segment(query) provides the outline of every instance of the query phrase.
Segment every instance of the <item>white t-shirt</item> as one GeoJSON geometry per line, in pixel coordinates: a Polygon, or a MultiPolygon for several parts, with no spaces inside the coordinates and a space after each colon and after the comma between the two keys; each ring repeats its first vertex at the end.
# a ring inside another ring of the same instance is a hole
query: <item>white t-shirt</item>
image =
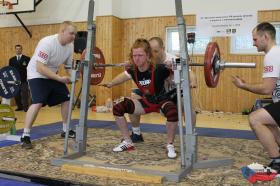
{"type": "Polygon", "coordinates": [[[275,89],[273,90],[272,95],[273,102],[278,102],[280,99],[280,46],[273,46],[270,50],[265,56],[264,59],[263,78],[274,77],[278,78],[275,89]]]}
{"type": "Polygon", "coordinates": [[[74,48],[72,43],[64,45],[64,46],[59,43],[58,38],[58,34],[54,34],[56,35],[51,35],[44,38],[40,40],[30,61],[27,68],[27,79],[40,78],[42,78],[49,79],[45,76],[36,71],[36,62],[40,62],[44,64],[52,71],[56,73],[57,73],[58,69],[61,64],[70,65],[72,65],[73,53],[74,48]]]}

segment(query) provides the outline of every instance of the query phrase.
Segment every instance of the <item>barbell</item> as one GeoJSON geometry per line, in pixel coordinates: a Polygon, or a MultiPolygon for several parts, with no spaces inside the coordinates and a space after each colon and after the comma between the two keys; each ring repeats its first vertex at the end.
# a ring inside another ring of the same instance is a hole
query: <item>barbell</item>
{"type": "Polygon", "coordinates": [[[17,70],[13,67],[9,66],[7,66],[0,69],[0,96],[4,98],[9,99],[15,97],[18,92],[20,89],[21,80],[20,79],[20,75],[17,70]]]}
{"type": "MultiPolygon", "coordinates": [[[[219,79],[220,71],[226,68],[255,68],[257,64],[253,63],[227,63],[221,59],[219,45],[215,42],[208,43],[204,57],[204,64],[200,63],[190,63],[189,66],[204,66],[204,74],[206,85],[211,88],[213,88],[217,86],[219,79]]],[[[9,99],[15,97],[20,89],[21,79],[20,81],[20,76],[18,72],[15,68],[10,66],[7,66],[0,69],[0,96],[4,98],[9,99]]],[[[104,78],[105,74],[105,67],[129,67],[129,64],[127,62],[116,64],[106,64],[104,56],[101,50],[96,46],[93,51],[93,54],[96,60],[96,64],[93,64],[93,69],[91,75],[90,81],[91,85],[97,85],[101,83],[104,78]]],[[[81,60],[83,60],[85,55],[86,51],[84,50],[81,56],[81,60]]]]}
{"type": "Polygon", "coordinates": [[[206,85],[211,88],[215,88],[217,86],[219,78],[220,72],[222,70],[226,68],[255,68],[257,64],[253,63],[240,63],[234,62],[226,63],[225,61],[221,60],[220,51],[218,44],[215,42],[209,42],[207,46],[206,51],[204,57],[204,74],[206,85]]]}
{"type": "MultiPolygon", "coordinates": [[[[200,66],[204,67],[204,74],[206,85],[211,88],[215,88],[217,86],[219,79],[220,71],[226,68],[255,68],[257,64],[253,63],[242,63],[234,62],[227,63],[221,59],[219,45],[215,42],[209,42],[207,46],[206,51],[204,57],[204,63],[190,63],[189,66],[200,66]]],[[[101,50],[97,47],[95,47],[93,51],[93,54],[96,60],[96,62],[97,63],[93,64],[93,67],[91,75],[91,85],[97,85],[102,82],[103,79],[105,75],[105,68],[108,67],[129,67],[128,63],[124,62],[125,63],[113,64],[107,64],[106,65],[104,56],[101,50]]],[[[86,53],[86,50],[84,50],[81,56],[81,60],[83,61],[86,53]]]]}

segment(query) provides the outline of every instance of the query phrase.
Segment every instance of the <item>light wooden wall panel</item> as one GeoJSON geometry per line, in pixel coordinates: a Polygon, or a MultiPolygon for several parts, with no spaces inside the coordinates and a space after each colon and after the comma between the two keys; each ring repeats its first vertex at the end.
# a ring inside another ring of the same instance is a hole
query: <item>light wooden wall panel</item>
{"type": "MultiPolygon", "coordinates": [[[[113,16],[113,21],[112,40],[112,59],[111,63],[114,64],[123,63],[124,61],[123,54],[123,50],[122,45],[124,36],[123,35],[123,28],[124,30],[123,22],[121,19],[114,17],[113,16]]],[[[119,86],[113,87],[112,94],[112,98],[113,100],[123,96],[122,91],[124,85],[119,86]]],[[[117,68],[112,68],[112,78],[117,76],[119,74],[124,71],[124,67],[115,67],[117,68]]]]}
{"type": "MultiPolygon", "coordinates": [[[[1,47],[0,54],[0,68],[1,68],[8,65],[9,58],[15,55],[15,51],[14,46],[17,44],[21,44],[23,47],[23,54],[27,55],[31,57],[32,56],[36,46],[37,46],[39,40],[45,36],[57,33],[59,28],[59,24],[52,24],[50,25],[41,25],[27,26],[28,28],[32,34],[32,38],[30,38],[23,28],[24,27],[16,27],[0,28],[0,49],[1,47]]],[[[85,30],[86,27],[85,23],[75,23],[75,26],[76,24],[78,30],[85,30]]],[[[80,57],[76,53],[75,58],[75,59],[79,59],[80,57]]],[[[79,84],[78,82],[77,89],[79,89],[80,88],[79,84]]]]}
{"type": "MultiPolygon", "coordinates": [[[[101,17],[97,17],[96,24],[97,25],[96,44],[103,52],[107,64],[114,64],[119,63],[123,61],[122,52],[123,25],[122,21],[118,18],[111,16],[105,16],[101,17]]],[[[122,94],[122,89],[123,85],[117,86],[110,89],[99,86],[95,86],[97,99],[97,105],[104,105],[107,99],[114,99],[119,98],[122,94]]],[[[113,77],[120,73],[125,69],[122,68],[106,68],[105,77],[102,83],[107,83],[111,81],[113,77]]]]}
{"type": "MultiPolygon", "coordinates": [[[[194,104],[201,109],[215,111],[213,110],[236,112],[240,112],[244,109],[249,108],[254,104],[255,99],[267,96],[260,96],[238,89],[231,84],[231,75],[239,75],[247,81],[253,83],[257,83],[261,82],[262,66],[263,55],[236,55],[230,54],[230,39],[225,37],[221,37],[212,39],[218,42],[221,49],[222,58],[227,61],[252,62],[257,62],[257,69],[227,69],[221,73],[219,83],[216,89],[209,88],[205,85],[204,80],[203,67],[192,68],[198,79],[198,88],[192,91],[194,104]]],[[[96,45],[103,51],[107,63],[119,63],[128,60],[128,56],[130,48],[135,40],[140,37],[148,38],[155,36],[161,37],[165,40],[165,35],[166,27],[171,26],[176,26],[176,18],[173,16],[126,19],[120,19],[113,16],[97,17],[96,22],[97,27],[96,36],[96,45]]],[[[34,37],[29,38],[22,27],[4,28],[0,28],[0,67],[6,66],[10,57],[14,55],[14,45],[22,43],[25,54],[31,56],[39,40],[44,36],[56,33],[58,29],[58,24],[42,25],[28,26],[34,37]]],[[[128,82],[112,89],[108,89],[99,86],[91,87],[91,94],[97,94],[97,105],[103,105],[108,98],[116,99],[121,96],[130,96],[131,89],[135,87],[133,82],[128,82]]],[[[259,11],[258,16],[259,22],[263,21],[280,22],[280,10],[274,10],[272,11],[259,11]]],[[[103,83],[109,82],[114,77],[124,70],[121,68],[107,68],[105,77],[103,83]]],[[[187,15],[185,18],[187,26],[195,25],[195,15],[187,15]]],[[[203,63],[204,58],[203,55],[196,55],[192,57],[194,62],[203,63]]],[[[86,30],[86,23],[75,23],[79,30],[86,30]]],[[[80,59],[79,55],[75,53],[75,59],[80,59]]],[[[80,83],[78,83],[77,90],[80,89],[80,83]]]]}
{"type": "MultiPolygon", "coordinates": [[[[106,17],[97,17],[96,22],[96,28],[97,26],[96,35],[96,46],[98,46],[102,51],[104,55],[106,62],[107,63],[111,63],[112,57],[112,41],[111,43],[112,37],[112,19],[111,15],[106,17]]],[[[104,104],[106,99],[109,97],[111,97],[112,91],[113,90],[109,89],[103,87],[93,86],[94,87],[91,87],[95,89],[94,93],[96,94],[97,98],[97,104],[102,105],[104,104]]],[[[112,69],[108,68],[107,68],[105,72],[105,77],[103,81],[103,82],[107,82],[111,80],[112,78],[112,69]]]]}
{"type": "MultiPolygon", "coordinates": [[[[39,40],[48,35],[54,34],[58,32],[59,26],[58,24],[54,24],[50,25],[42,25],[28,26],[28,28],[31,32],[32,34],[32,38],[30,38],[22,27],[0,28],[0,48],[1,46],[0,55],[0,67],[2,67],[8,65],[8,62],[9,58],[15,55],[15,51],[14,46],[17,44],[21,44],[23,47],[23,53],[31,57],[39,40]]],[[[78,30],[84,30],[86,27],[85,23],[75,23],[75,26],[76,24],[78,30]]]]}
{"type": "MultiPolygon", "coordinates": [[[[257,69],[227,69],[221,73],[219,84],[216,89],[209,88],[205,85],[203,67],[192,68],[197,75],[199,87],[193,91],[193,102],[202,110],[220,111],[231,112],[241,112],[245,109],[251,108],[257,98],[268,97],[253,94],[236,88],[232,83],[231,76],[234,75],[239,75],[247,81],[253,83],[259,83],[262,81],[261,77],[263,65],[262,65],[263,55],[236,55],[230,54],[230,38],[225,37],[221,37],[212,39],[219,44],[221,50],[221,55],[223,59],[229,62],[231,61],[242,62],[257,62],[257,69]]],[[[161,36],[165,41],[165,30],[167,26],[176,26],[176,20],[174,16],[156,17],[147,18],[127,19],[123,20],[124,29],[123,30],[123,56],[124,56],[123,60],[126,60],[131,46],[135,40],[140,37],[147,38],[147,39],[153,36],[161,36]]],[[[280,11],[263,11],[259,12],[259,21],[280,21],[279,13],[280,11]]],[[[126,96],[130,96],[131,89],[135,87],[134,83],[129,82],[122,86],[122,95],[126,96]]],[[[186,24],[190,26],[195,24],[195,15],[188,15],[190,16],[185,16],[186,24]]],[[[203,56],[199,55],[193,57],[195,62],[203,63],[203,56]]]]}

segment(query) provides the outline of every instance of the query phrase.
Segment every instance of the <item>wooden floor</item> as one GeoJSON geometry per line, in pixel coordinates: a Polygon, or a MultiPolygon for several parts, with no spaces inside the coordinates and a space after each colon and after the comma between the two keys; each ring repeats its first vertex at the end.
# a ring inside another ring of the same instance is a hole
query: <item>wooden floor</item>
{"type": "MultiPolygon", "coordinates": [[[[232,114],[234,113],[210,112],[203,111],[197,115],[197,120],[196,127],[218,128],[229,129],[246,130],[250,130],[247,119],[247,115],[237,114],[239,113],[232,114]]],[[[54,107],[45,107],[40,111],[38,116],[34,124],[34,126],[42,125],[56,122],[61,121],[60,110],[60,106],[54,107]]],[[[165,124],[165,118],[157,113],[152,113],[142,116],[141,122],[145,123],[158,124],[165,124]]],[[[100,120],[113,121],[114,119],[112,113],[99,113],[93,112],[89,107],[88,118],[90,120],[100,120]]],[[[23,128],[26,112],[21,111],[17,111],[15,114],[17,121],[16,128],[19,129],[23,128]]],[[[80,114],[80,110],[76,108],[72,114],[72,119],[79,119],[80,114]]]]}

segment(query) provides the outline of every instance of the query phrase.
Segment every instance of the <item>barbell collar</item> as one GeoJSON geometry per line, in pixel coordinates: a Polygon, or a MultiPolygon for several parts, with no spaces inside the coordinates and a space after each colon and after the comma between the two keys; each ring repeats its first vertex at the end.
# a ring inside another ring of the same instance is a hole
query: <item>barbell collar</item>
{"type": "Polygon", "coordinates": [[[256,67],[256,63],[248,63],[232,62],[225,62],[221,60],[222,61],[218,61],[216,64],[217,68],[220,68],[218,69],[222,70],[226,68],[254,68],[256,67]]]}
{"type": "MultiPolygon", "coordinates": [[[[248,63],[232,62],[228,62],[228,63],[221,60],[222,61],[218,61],[217,64],[218,64],[220,69],[229,68],[254,68],[256,67],[256,63],[248,63]]],[[[190,63],[189,66],[204,66],[204,64],[200,63],[190,63]]]]}

